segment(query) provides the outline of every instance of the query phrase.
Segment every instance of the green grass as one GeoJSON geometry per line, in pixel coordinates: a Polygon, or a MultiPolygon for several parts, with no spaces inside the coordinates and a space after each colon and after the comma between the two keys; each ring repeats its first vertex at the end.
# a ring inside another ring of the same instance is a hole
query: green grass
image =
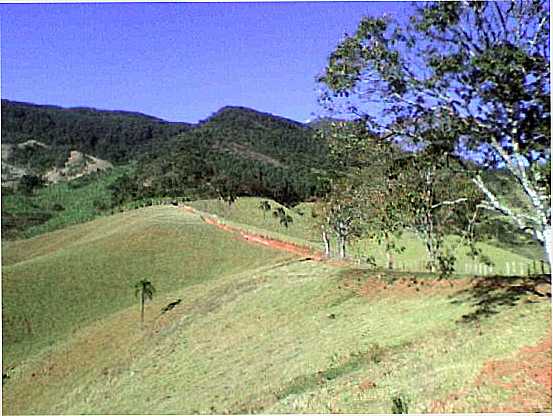
{"type": "Polygon", "coordinates": [[[266,235],[282,236],[291,241],[301,242],[318,248],[321,247],[319,239],[319,234],[312,215],[312,204],[308,203],[302,203],[291,209],[289,209],[273,201],[262,198],[252,197],[242,197],[236,199],[235,203],[231,206],[219,200],[202,200],[187,202],[186,204],[195,208],[201,211],[213,214],[227,221],[240,224],[250,230],[254,230],[263,231],[266,235]],[[293,222],[287,227],[280,224],[278,219],[272,216],[272,211],[264,213],[259,207],[260,201],[265,201],[269,203],[273,210],[277,208],[284,208],[287,214],[293,218],[293,222]]]}
{"type": "MultiPolygon", "coordinates": [[[[146,332],[141,335],[138,327],[127,329],[127,339],[133,343],[116,348],[101,343],[95,347],[103,350],[94,361],[79,365],[59,379],[54,375],[28,382],[36,400],[24,403],[20,398],[14,405],[20,413],[112,413],[139,414],[244,413],[254,412],[271,413],[389,413],[392,398],[397,392],[407,398],[411,412],[428,412],[433,400],[445,398],[452,391],[475,388],[472,383],[487,359],[512,356],[521,346],[533,344],[543,337],[550,325],[550,306],[548,302],[520,303],[514,308],[505,307],[496,315],[481,321],[479,330],[475,325],[458,323],[462,316],[475,308],[471,302],[452,302],[463,298],[451,291],[408,296],[394,295],[394,286],[390,286],[390,296],[370,300],[346,293],[348,289],[340,289],[344,274],[338,269],[316,262],[294,262],[283,265],[262,268],[209,280],[171,294],[184,299],[182,307],[175,309],[169,323],[157,327],[154,307],[150,306],[146,332]],[[362,391],[359,386],[367,379],[376,383],[374,388],[362,391]]],[[[121,326],[122,317],[114,314],[89,330],[84,330],[58,350],[56,355],[70,362],[86,340],[93,344],[105,333],[121,326]]],[[[23,392],[26,379],[33,380],[29,373],[57,361],[55,356],[21,370],[6,393],[8,399],[23,392]]],[[[478,403],[466,403],[465,411],[478,411],[478,403]]]]}
{"type": "MultiPolygon", "coordinates": [[[[232,207],[218,200],[193,201],[188,204],[196,209],[216,215],[228,224],[239,224],[246,230],[312,247],[318,250],[323,249],[312,212],[312,203],[303,203],[291,209],[286,209],[287,213],[293,218],[293,222],[287,227],[280,225],[277,219],[272,217],[270,212],[265,215],[258,207],[263,198],[238,198],[232,207]]],[[[457,274],[480,275],[500,274],[505,275],[519,275],[541,271],[542,250],[537,247],[525,245],[522,250],[514,242],[510,250],[506,247],[498,247],[493,241],[477,243],[477,247],[492,261],[491,265],[473,259],[467,255],[468,248],[460,246],[454,252],[457,258],[455,265],[457,274]]],[[[423,243],[412,234],[405,232],[399,244],[405,248],[403,252],[394,255],[394,269],[400,271],[422,272],[426,270],[426,251],[423,243]]],[[[370,239],[362,239],[349,244],[348,251],[351,258],[364,262],[369,257],[373,258],[378,268],[387,267],[387,257],[383,246],[370,239]]],[[[457,246],[455,237],[449,237],[446,243],[453,247],[457,246]]],[[[273,201],[268,201],[274,207],[282,207],[273,201]]],[[[549,265],[545,264],[545,271],[550,272],[549,265]]],[[[333,239],[332,246],[336,249],[336,243],[333,239]]]]}
{"type": "Polygon", "coordinates": [[[507,391],[478,390],[473,382],[487,360],[513,357],[520,348],[543,339],[551,325],[551,303],[545,298],[514,291],[511,304],[502,296],[491,297],[445,285],[437,288],[406,291],[399,280],[375,277],[368,271],[302,259],[241,241],[238,237],[202,222],[199,216],[174,207],[151,207],[99,219],[26,240],[6,243],[3,255],[3,366],[10,376],[3,388],[3,411],[8,414],[75,414],[312,413],[390,413],[394,396],[406,399],[410,412],[430,412],[434,400],[446,400],[450,392],[468,391],[467,399],[455,407],[467,412],[479,412],[479,400],[501,404],[510,403],[507,391]],[[151,278],[159,293],[146,307],[145,329],[140,328],[138,304],[130,286],[141,278],[151,278]],[[356,287],[375,281],[386,289],[363,298],[348,284],[354,281],[356,287]],[[493,313],[477,315],[483,299],[494,300],[493,313]],[[173,300],[182,298],[182,303],[163,316],[159,310],[173,300]],[[463,317],[476,314],[480,320],[465,322],[463,317]],[[32,333],[28,334],[25,318],[32,323],[32,333]]]}
{"type": "Polygon", "coordinates": [[[3,221],[9,221],[3,225],[3,233],[5,230],[8,237],[27,238],[76,224],[88,221],[106,212],[105,209],[111,207],[111,192],[107,189],[110,184],[133,168],[129,166],[111,168],[108,172],[81,178],[68,182],[61,182],[36,190],[32,196],[28,196],[18,193],[2,195],[2,211],[3,221]]]}
{"type": "Polygon", "coordinates": [[[265,264],[281,257],[281,253],[238,241],[231,236],[201,222],[198,218],[172,207],[155,207],[107,217],[30,239],[5,244],[3,256],[3,341],[5,362],[17,361],[59,340],[76,328],[113,313],[136,302],[132,285],[142,278],[150,279],[161,294],[247,268],[265,264]]]}

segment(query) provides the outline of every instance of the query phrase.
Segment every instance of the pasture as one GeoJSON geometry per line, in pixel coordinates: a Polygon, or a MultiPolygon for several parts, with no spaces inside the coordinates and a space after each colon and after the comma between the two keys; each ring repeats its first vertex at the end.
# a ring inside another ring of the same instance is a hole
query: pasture
{"type": "MultiPolygon", "coordinates": [[[[551,325],[550,289],[543,277],[521,278],[460,278],[439,282],[427,274],[376,272],[350,264],[313,261],[242,240],[237,233],[230,233],[203,222],[199,214],[168,206],[146,208],[105,217],[33,238],[3,245],[4,372],[8,377],[3,385],[3,411],[7,414],[33,414],[122,413],[129,414],[336,413],[390,413],[399,402],[411,412],[469,412],[492,411],[513,406],[520,411],[550,411],[550,390],[530,374],[520,383],[521,366],[499,379],[485,369],[495,362],[519,363],[523,346],[541,346],[551,325]],[[159,291],[146,306],[145,328],[140,327],[138,303],[131,284],[147,276],[159,291]],[[165,314],[161,309],[178,298],[183,301],[165,314]],[[515,386],[506,388],[505,377],[515,386]]],[[[532,355],[540,359],[531,374],[550,370],[551,348],[532,355]]]]}

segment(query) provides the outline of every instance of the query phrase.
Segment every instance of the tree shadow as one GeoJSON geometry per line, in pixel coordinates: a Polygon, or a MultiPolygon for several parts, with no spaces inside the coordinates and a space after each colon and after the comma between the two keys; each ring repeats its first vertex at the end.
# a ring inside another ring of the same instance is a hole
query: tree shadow
{"type": "Polygon", "coordinates": [[[513,307],[522,301],[529,302],[536,302],[538,298],[551,298],[551,276],[546,274],[537,274],[528,276],[518,277],[491,276],[483,277],[474,277],[471,282],[468,288],[463,289],[451,295],[452,303],[456,304],[465,303],[469,303],[474,307],[473,311],[462,316],[458,322],[465,323],[478,321],[496,314],[507,308],[513,307]]]}

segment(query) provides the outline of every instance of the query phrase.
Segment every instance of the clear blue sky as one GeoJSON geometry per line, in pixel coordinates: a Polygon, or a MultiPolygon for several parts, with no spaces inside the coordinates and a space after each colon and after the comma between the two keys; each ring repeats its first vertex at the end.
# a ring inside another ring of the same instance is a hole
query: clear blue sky
{"type": "Polygon", "coordinates": [[[324,68],[326,59],[346,31],[352,33],[362,15],[402,14],[411,4],[403,2],[335,2],[331,3],[229,3],[41,4],[28,5],[22,4],[0,5],[1,27],[1,98],[67,107],[78,106],[137,111],[174,121],[196,122],[207,117],[221,107],[227,105],[240,105],[302,121],[318,111],[315,77],[324,68]]]}

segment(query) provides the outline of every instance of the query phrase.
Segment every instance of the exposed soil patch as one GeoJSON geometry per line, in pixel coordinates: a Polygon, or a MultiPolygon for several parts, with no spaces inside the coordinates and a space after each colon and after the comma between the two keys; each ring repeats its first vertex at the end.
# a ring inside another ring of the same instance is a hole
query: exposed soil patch
{"type": "Polygon", "coordinates": [[[492,385],[499,386],[511,392],[510,405],[501,407],[484,407],[480,412],[551,412],[552,367],[551,354],[551,332],[546,338],[535,346],[522,348],[514,359],[488,361],[477,378],[475,386],[492,385]]]}
{"type": "Polygon", "coordinates": [[[468,388],[451,394],[444,400],[434,401],[431,406],[431,413],[447,413],[463,411],[463,404],[468,396],[476,390],[489,387],[494,388],[498,387],[506,391],[510,398],[504,401],[510,404],[500,406],[488,403],[483,403],[479,413],[533,413],[537,412],[550,413],[552,409],[552,399],[551,392],[552,386],[551,331],[545,338],[535,346],[522,347],[514,358],[499,360],[490,360],[486,362],[476,379],[472,388],[468,388]]]}
{"type": "MultiPolygon", "coordinates": [[[[213,225],[222,230],[236,234],[242,239],[251,243],[266,246],[275,249],[285,251],[305,257],[309,257],[313,260],[323,260],[323,256],[310,248],[279,240],[273,239],[263,236],[245,232],[239,228],[230,226],[222,223],[212,217],[200,215],[201,219],[208,224],[213,225]]],[[[185,211],[193,213],[200,213],[193,208],[186,206],[181,206],[185,211]]]]}

